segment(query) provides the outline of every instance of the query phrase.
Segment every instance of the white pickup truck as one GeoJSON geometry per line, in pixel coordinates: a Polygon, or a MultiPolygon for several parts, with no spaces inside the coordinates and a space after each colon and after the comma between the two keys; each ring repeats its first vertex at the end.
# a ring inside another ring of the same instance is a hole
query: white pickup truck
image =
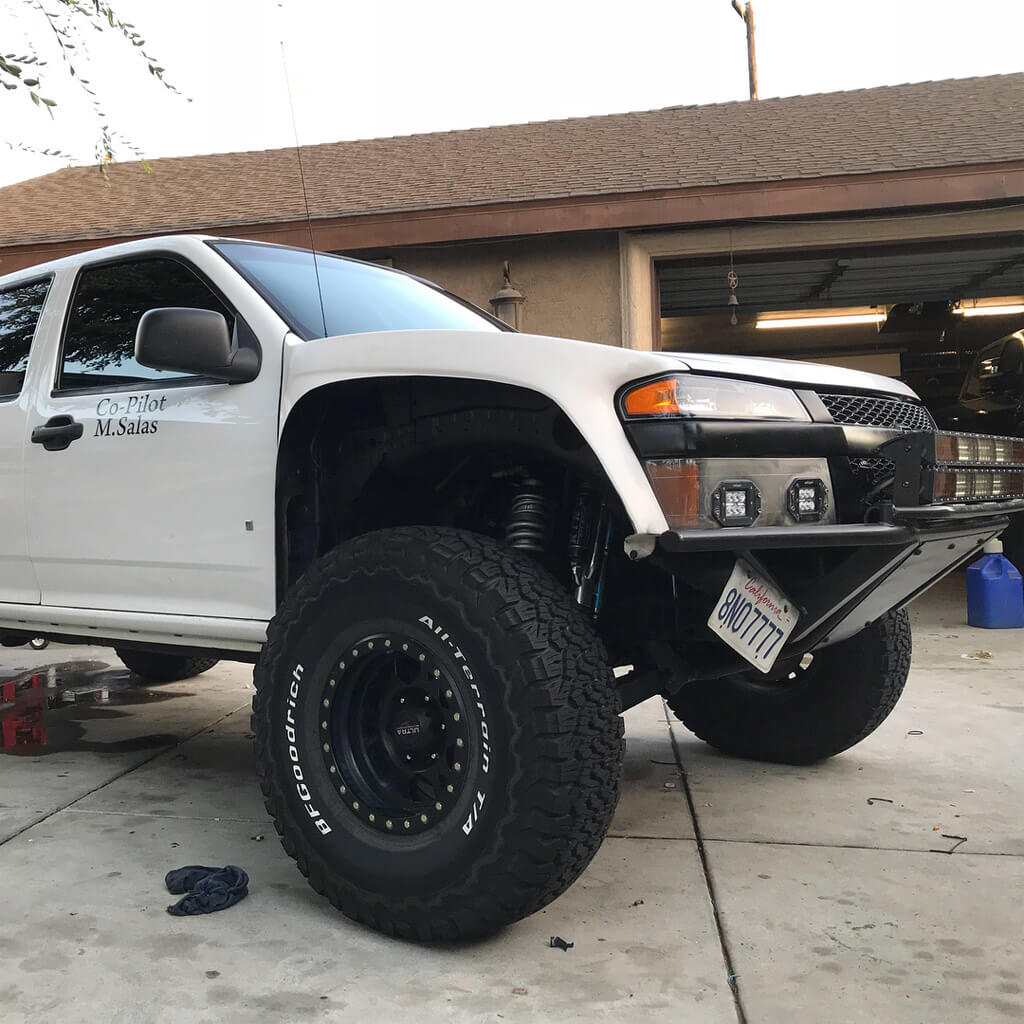
{"type": "Polygon", "coordinates": [[[592,858],[609,826],[619,790],[623,709],[659,694],[696,734],[730,755],[809,763],[848,749],[875,729],[898,700],[910,665],[910,631],[903,605],[1007,527],[1007,514],[1024,509],[1024,441],[939,432],[913,392],[894,380],[832,367],[762,359],[647,353],[518,333],[429,283],[386,268],[302,250],[221,238],[182,235],[103,248],[0,278],[0,640],[11,646],[37,637],[111,644],[128,667],[149,680],[185,679],[224,659],[255,662],[254,728],[263,791],[285,847],[315,888],[351,917],[393,934],[426,939],[479,936],[537,910],[565,890],[592,858]]]}

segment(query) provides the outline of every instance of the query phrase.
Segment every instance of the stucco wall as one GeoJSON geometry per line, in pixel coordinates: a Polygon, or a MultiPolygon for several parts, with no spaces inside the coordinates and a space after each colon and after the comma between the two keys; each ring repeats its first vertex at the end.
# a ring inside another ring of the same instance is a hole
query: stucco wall
{"type": "Polygon", "coordinates": [[[523,331],[617,345],[621,343],[619,264],[618,236],[612,232],[568,236],[550,236],[494,242],[391,249],[374,253],[370,258],[391,257],[394,267],[422,276],[490,311],[489,299],[503,286],[502,265],[509,260],[513,285],[526,296],[522,326],[523,331]]]}

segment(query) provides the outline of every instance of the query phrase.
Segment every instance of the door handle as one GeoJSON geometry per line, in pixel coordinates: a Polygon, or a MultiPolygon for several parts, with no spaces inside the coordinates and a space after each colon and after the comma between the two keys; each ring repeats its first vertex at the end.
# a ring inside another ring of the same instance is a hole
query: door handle
{"type": "Polygon", "coordinates": [[[32,430],[31,437],[32,443],[42,444],[46,451],[59,451],[68,448],[72,441],[82,437],[84,429],[83,424],[74,420],[71,415],[57,415],[49,419],[45,424],[37,426],[32,430]]]}

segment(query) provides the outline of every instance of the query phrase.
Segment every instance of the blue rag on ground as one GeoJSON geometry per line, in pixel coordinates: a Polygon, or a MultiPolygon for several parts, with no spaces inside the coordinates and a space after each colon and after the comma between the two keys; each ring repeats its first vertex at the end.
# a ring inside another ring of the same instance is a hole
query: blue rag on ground
{"type": "Polygon", "coordinates": [[[168,913],[174,916],[190,916],[210,913],[226,909],[241,901],[248,893],[249,875],[242,869],[231,864],[222,868],[191,865],[170,872],[166,875],[165,884],[171,895],[185,894],[177,903],[167,908],[168,913]]]}

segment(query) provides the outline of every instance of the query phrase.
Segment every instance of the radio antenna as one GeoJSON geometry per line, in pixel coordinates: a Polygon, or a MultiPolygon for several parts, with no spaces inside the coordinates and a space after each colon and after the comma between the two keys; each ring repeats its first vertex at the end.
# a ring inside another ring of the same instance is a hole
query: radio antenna
{"type": "Polygon", "coordinates": [[[280,43],[286,90],[293,131],[302,194],[311,251],[314,269],[324,337],[328,335],[322,288],[320,279],[307,191],[304,176],[300,146],[285,49],[283,39],[280,43]]]}

